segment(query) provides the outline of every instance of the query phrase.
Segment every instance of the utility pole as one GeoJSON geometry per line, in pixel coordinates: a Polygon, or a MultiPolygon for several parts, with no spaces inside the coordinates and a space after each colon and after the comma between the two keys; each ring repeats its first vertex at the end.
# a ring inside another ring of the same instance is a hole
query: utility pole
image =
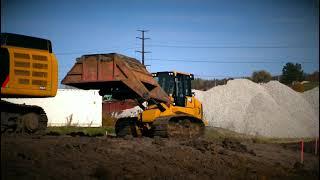
{"type": "Polygon", "coordinates": [[[141,53],[142,54],[142,58],[141,61],[142,59],[142,64],[145,65],[144,62],[144,55],[145,53],[149,53],[151,52],[146,52],[144,49],[144,40],[149,39],[151,38],[145,38],[144,35],[145,32],[148,32],[148,30],[136,30],[142,32],[142,37],[135,37],[142,40],[142,50],[140,51],[135,51],[141,53]]]}

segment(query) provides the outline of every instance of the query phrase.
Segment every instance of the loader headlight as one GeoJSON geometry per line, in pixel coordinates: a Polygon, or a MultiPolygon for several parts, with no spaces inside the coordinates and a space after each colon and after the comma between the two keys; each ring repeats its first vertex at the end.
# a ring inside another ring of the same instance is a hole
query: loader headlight
{"type": "Polygon", "coordinates": [[[192,103],[190,102],[192,102],[192,98],[189,97],[187,98],[188,102],[192,103]]]}

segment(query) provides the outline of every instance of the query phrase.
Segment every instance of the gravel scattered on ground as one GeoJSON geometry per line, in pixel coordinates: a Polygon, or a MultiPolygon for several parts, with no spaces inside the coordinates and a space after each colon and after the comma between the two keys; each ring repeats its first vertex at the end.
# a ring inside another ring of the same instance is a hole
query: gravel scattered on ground
{"type": "Polygon", "coordinates": [[[126,109],[120,112],[115,112],[111,114],[112,117],[117,118],[132,117],[137,117],[139,113],[141,113],[143,111],[139,106],[135,106],[135,107],[128,109],[126,109]]]}

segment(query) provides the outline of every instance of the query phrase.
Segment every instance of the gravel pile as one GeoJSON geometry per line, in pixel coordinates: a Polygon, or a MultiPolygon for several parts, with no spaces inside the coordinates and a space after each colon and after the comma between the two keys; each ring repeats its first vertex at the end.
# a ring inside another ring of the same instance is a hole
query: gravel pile
{"type": "Polygon", "coordinates": [[[137,117],[139,114],[140,113],[143,111],[139,106],[135,106],[135,107],[128,109],[126,109],[120,112],[114,112],[110,115],[113,117],[117,118],[132,117],[137,117]]]}
{"type": "Polygon", "coordinates": [[[308,102],[313,106],[315,112],[319,117],[319,87],[315,87],[317,88],[314,88],[310,90],[303,93],[303,95],[308,102]]]}
{"type": "MultiPolygon", "coordinates": [[[[230,81],[225,85],[215,87],[207,91],[199,91],[195,90],[196,96],[203,104],[205,119],[209,121],[209,126],[220,127],[232,130],[241,133],[271,137],[308,137],[319,136],[319,121],[318,114],[314,111],[314,107],[307,101],[303,94],[296,92],[290,88],[276,81],[272,81],[263,85],[257,84],[249,80],[243,79],[239,79],[230,81]]],[[[317,99],[313,101],[318,101],[318,97],[317,99]]]]}

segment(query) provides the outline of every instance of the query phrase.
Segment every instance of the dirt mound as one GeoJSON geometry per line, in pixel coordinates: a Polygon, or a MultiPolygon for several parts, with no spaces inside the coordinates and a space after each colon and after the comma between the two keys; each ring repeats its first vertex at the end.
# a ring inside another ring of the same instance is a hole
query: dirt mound
{"type": "Polygon", "coordinates": [[[196,139],[198,140],[193,140],[185,142],[182,142],[181,145],[188,146],[200,151],[203,153],[207,152],[208,151],[212,153],[216,153],[217,151],[215,144],[212,142],[207,141],[203,140],[200,140],[196,139]]]}
{"type": "Polygon", "coordinates": [[[290,88],[276,81],[272,81],[266,84],[261,85],[245,79],[237,79],[230,81],[225,85],[215,87],[207,91],[195,91],[197,98],[203,103],[205,119],[209,121],[210,126],[226,128],[227,129],[241,133],[271,137],[311,137],[318,136],[319,124],[318,118],[312,107],[301,94],[294,91],[290,88]]]}
{"type": "MultiPolygon", "coordinates": [[[[304,142],[304,152],[307,153],[315,154],[315,150],[316,144],[315,140],[311,141],[304,142]]],[[[299,152],[301,151],[301,144],[299,143],[283,143],[282,145],[285,149],[289,149],[294,151],[299,152]]],[[[319,151],[319,142],[317,142],[317,151],[319,151]]],[[[319,153],[318,154],[319,156],[319,153]]]]}
{"type": "Polygon", "coordinates": [[[293,164],[297,161],[296,152],[289,149],[287,150],[280,145],[266,144],[252,144],[226,139],[221,142],[211,141],[206,139],[190,140],[185,140],[181,141],[159,138],[133,138],[129,140],[118,138],[93,137],[49,136],[44,136],[35,138],[31,136],[19,137],[11,136],[5,137],[1,136],[1,175],[2,179],[283,179],[302,178],[318,179],[319,171],[319,166],[317,157],[311,154],[305,154],[305,164],[297,171],[293,164]]]}
{"type": "Polygon", "coordinates": [[[227,148],[225,149],[229,149],[233,151],[240,152],[249,152],[246,146],[242,144],[238,141],[235,141],[227,138],[223,140],[222,143],[222,147],[227,148]]]}

